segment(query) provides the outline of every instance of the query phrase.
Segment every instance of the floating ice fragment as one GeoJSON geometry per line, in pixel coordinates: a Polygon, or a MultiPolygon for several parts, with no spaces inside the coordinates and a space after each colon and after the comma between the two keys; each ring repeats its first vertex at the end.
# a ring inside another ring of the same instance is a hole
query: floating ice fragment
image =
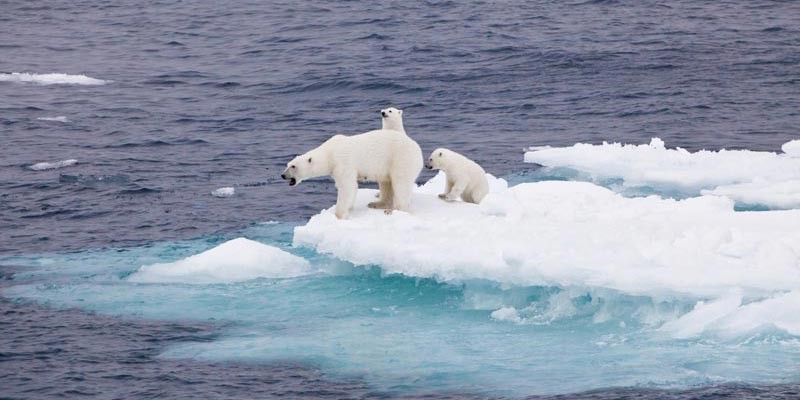
{"type": "Polygon", "coordinates": [[[215,190],[211,193],[213,196],[222,198],[226,197],[230,197],[234,195],[235,191],[234,187],[223,187],[215,190]]]}

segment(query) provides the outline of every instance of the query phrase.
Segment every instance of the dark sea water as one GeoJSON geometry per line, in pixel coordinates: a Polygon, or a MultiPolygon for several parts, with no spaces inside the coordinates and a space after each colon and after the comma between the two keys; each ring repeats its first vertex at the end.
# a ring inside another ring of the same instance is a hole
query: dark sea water
{"type": "MultiPolygon", "coordinates": [[[[494,175],[505,176],[535,168],[522,163],[523,147],[609,141],[646,144],[652,136],[691,150],[728,148],[776,151],[800,132],[800,3],[792,1],[731,1],[399,2],[113,1],[0,1],[0,74],[23,73],[84,75],[109,82],[99,85],[0,82],[0,255],[66,252],[222,235],[266,221],[302,221],[336,201],[331,181],[314,181],[292,189],[278,177],[286,161],[337,133],[360,133],[380,126],[379,109],[392,106],[404,109],[406,131],[427,151],[442,145],[468,154],[494,175]],[[75,166],[35,171],[31,164],[77,159],[75,166]],[[216,198],[210,192],[222,187],[235,187],[234,197],[216,198]],[[67,122],[39,120],[63,116],[67,122]]],[[[26,398],[75,397],[117,398],[144,397],[264,398],[269,397],[366,398],[395,396],[372,390],[366,382],[327,378],[310,366],[290,360],[278,366],[165,360],[156,356],[162,348],[174,342],[211,340],[220,325],[116,318],[14,300],[0,301],[0,397],[26,398]]],[[[797,384],[772,386],[709,386],[686,391],[614,390],[575,395],[579,398],[798,398],[797,384]]],[[[434,387],[422,394],[400,393],[396,396],[470,397],[470,393],[440,394],[434,387]]],[[[2,267],[7,280],[17,269],[2,267]]]]}

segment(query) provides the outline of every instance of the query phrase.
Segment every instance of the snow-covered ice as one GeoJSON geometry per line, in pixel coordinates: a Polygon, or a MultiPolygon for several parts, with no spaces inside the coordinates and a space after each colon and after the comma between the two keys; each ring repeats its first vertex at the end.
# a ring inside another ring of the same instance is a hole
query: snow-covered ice
{"type": "Polygon", "coordinates": [[[796,188],[800,179],[800,139],[783,144],[783,153],[778,153],[744,150],[730,150],[690,152],[682,148],[668,149],[661,139],[653,138],[649,144],[636,145],[615,143],[605,143],[597,145],[579,143],[568,147],[538,147],[529,149],[525,154],[525,162],[541,164],[550,167],[564,167],[588,173],[595,180],[622,178],[626,187],[646,186],[668,190],[675,189],[695,196],[705,189],[714,194],[728,196],[733,200],[775,208],[793,208],[798,206],[796,191],[787,197],[787,190],[791,191],[796,188]],[[751,192],[758,190],[757,194],[751,192]]]}
{"type": "Polygon", "coordinates": [[[58,84],[91,85],[102,85],[108,83],[109,81],[94,78],[83,75],[75,75],[60,73],[37,74],[12,72],[14,73],[0,73],[0,82],[8,82],[33,83],[45,85],[58,84]]]}
{"type": "Polygon", "coordinates": [[[146,265],[128,277],[130,282],[153,283],[177,283],[200,284],[241,282],[258,278],[287,278],[305,275],[311,272],[309,261],[275,247],[244,238],[236,238],[206,251],[175,262],[146,265]]]}
{"type": "MultiPolygon", "coordinates": [[[[715,196],[703,196],[684,200],[664,199],[654,196],[643,198],[626,198],[605,188],[586,182],[547,181],[507,187],[504,181],[490,176],[492,191],[482,205],[446,203],[436,197],[444,182],[440,174],[414,193],[412,213],[396,212],[389,216],[365,206],[374,197],[375,190],[360,190],[354,212],[348,220],[337,220],[330,208],[311,218],[306,225],[295,228],[294,245],[312,248],[358,265],[380,265],[385,272],[450,281],[486,280],[509,286],[548,286],[598,288],[654,298],[676,296],[714,300],[729,296],[734,289],[745,298],[735,305],[764,302],[800,287],[800,210],[757,212],[735,212],[731,200],[715,196]]],[[[505,320],[515,320],[509,311],[494,317],[505,320]]],[[[674,329],[681,336],[693,330],[674,329]]]]}

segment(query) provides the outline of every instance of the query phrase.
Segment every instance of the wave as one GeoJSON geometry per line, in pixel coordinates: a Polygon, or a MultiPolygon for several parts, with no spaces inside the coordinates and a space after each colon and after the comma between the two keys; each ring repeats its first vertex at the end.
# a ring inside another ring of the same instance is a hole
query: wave
{"type": "Polygon", "coordinates": [[[649,144],[635,145],[615,143],[605,143],[597,145],[579,143],[568,147],[531,147],[525,154],[525,162],[539,164],[552,168],[569,168],[588,174],[590,179],[596,182],[608,179],[621,178],[625,187],[648,187],[670,191],[678,191],[687,195],[710,194],[728,197],[738,202],[749,203],[775,209],[800,208],[800,192],[796,191],[800,174],[800,139],[783,144],[783,153],[764,152],[747,150],[730,150],[690,152],[682,148],[668,149],[660,138],[653,138],[649,144]],[[759,193],[752,193],[752,189],[758,189],[759,193]]]}
{"type": "Polygon", "coordinates": [[[43,117],[35,118],[38,120],[45,121],[62,122],[64,123],[69,122],[68,118],[65,116],[59,116],[55,117],[43,117]]]}
{"type": "Polygon", "coordinates": [[[103,85],[112,81],[103,80],[89,77],[85,75],[73,75],[61,73],[37,74],[12,72],[14,73],[0,73],[0,82],[8,82],[33,83],[45,85],[58,84],[91,85],[103,85]]]}
{"type": "Polygon", "coordinates": [[[62,168],[74,165],[78,163],[78,160],[74,159],[69,159],[56,162],[42,162],[31,165],[28,168],[35,171],[40,171],[45,170],[62,168]]]}

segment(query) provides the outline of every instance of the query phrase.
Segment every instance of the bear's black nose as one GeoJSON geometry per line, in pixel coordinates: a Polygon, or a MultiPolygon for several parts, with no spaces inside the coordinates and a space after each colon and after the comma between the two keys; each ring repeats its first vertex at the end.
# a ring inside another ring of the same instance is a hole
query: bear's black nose
{"type": "Polygon", "coordinates": [[[381,113],[382,117],[386,117],[387,116],[386,112],[382,111],[381,113]]]}
{"type": "Polygon", "coordinates": [[[281,174],[281,178],[283,179],[287,179],[285,175],[286,174],[281,174]]]}

